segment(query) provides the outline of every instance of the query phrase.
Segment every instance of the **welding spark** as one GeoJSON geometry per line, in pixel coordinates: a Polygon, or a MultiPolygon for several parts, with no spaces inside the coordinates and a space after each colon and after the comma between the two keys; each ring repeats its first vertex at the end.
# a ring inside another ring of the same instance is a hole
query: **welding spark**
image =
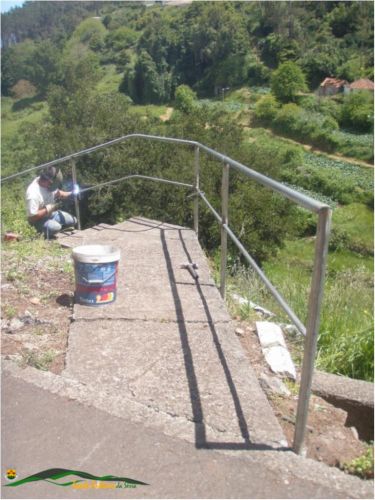
{"type": "Polygon", "coordinates": [[[80,192],[80,188],[78,184],[74,184],[73,189],[73,195],[77,196],[80,192]]]}

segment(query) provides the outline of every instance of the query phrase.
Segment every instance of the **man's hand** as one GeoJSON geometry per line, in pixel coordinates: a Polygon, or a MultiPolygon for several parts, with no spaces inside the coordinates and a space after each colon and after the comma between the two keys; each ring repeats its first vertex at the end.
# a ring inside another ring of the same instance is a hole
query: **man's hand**
{"type": "Polygon", "coordinates": [[[72,191],[68,192],[63,191],[61,190],[57,190],[55,193],[55,198],[56,200],[65,199],[72,195],[72,191]]]}
{"type": "Polygon", "coordinates": [[[58,205],[59,204],[49,204],[45,207],[47,211],[47,212],[48,215],[52,215],[50,214],[57,209],[58,205]]]}

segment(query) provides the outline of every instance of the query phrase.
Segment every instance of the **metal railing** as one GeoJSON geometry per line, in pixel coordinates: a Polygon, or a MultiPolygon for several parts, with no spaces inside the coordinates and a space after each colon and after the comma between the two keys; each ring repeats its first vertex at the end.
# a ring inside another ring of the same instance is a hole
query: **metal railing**
{"type": "MultiPolygon", "coordinates": [[[[77,177],[75,160],[80,157],[127,140],[137,138],[193,146],[195,151],[194,162],[194,182],[189,184],[176,181],[136,174],[130,175],[99,184],[82,190],[82,192],[131,179],[138,178],[192,188],[195,195],[193,206],[194,229],[197,235],[199,231],[199,200],[203,201],[211,211],[221,227],[221,252],[220,293],[225,299],[227,263],[227,253],[228,235],[278,303],[305,338],[304,354],[302,368],[293,446],[293,450],[300,455],[302,451],[306,428],[309,404],[319,328],[320,314],[323,292],[331,217],[331,208],[327,205],[307,196],[257,172],[238,162],[198,142],[173,138],[140,134],[130,134],[37,166],[31,167],[21,172],[3,178],[1,182],[16,178],[29,172],[60,164],[67,162],[71,162],[72,179],[75,184],[77,177]],[[230,168],[234,169],[312,212],[318,215],[314,261],[308,307],[306,327],[272,284],[230,228],[228,218],[229,184],[230,168]],[[200,188],[200,150],[223,162],[221,202],[221,215],[216,211],[200,188]]],[[[79,201],[75,196],[75,208],[78,221],[78,228],[82,227],[80,223],[79,201]]]]}

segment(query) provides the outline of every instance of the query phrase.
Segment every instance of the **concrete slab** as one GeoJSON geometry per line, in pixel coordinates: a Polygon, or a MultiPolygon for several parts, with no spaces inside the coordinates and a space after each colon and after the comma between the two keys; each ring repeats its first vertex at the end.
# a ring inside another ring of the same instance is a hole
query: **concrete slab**
{"type": "Polygon", "coordinates": [[[79,321],[72,324],[64,375],[85,384],[95,384],[104,390],[109,389],[150,408],[157,412],[162,412],[194,422],[199,429],[198,445],[209,444],[220,447],[223,443],[246,447],[250,445],[285,446],[286,442],[283,433],[238,341],[231,324],[191,324],[130,321],[95,321],[94,331],[86,322],[79,321]]]}
{"type": "MultiPolygon", "coordinates": [[[[157,320],[172,321],[229,321],[230,317],[215,285],[211,276],[207,260],[195,235],[185,240],[186,233],[180,232],[178,238],[167,239],[163,232],[153,236],[145,232],[133,234],[131,238],[122,238],[113,243],[121,252],[117,289],[118,295],[115,303],[99,308],[76,305],[74,309],[74,319],[100,319],[104,318],[157,320]],[[180,267],[187,262],[195,262],[198,266],[199,279],[197,283],[187,269],[180,267]]],[[[108,241],[101,237],[96,243],[108,244],[108,241]]],[[[100,236],[107,230],[99,231],[100,236]]]]}

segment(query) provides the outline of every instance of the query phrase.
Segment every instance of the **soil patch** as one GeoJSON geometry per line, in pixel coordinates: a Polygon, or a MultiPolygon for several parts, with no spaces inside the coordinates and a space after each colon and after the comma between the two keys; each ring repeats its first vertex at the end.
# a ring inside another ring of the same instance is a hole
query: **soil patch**
{"type": "Polygon", "coordinates": [[[168,107],[166,110],[165,114],[161,115],[160,114],[160,119],[164,122],[169,120],[171,117],[173,110],[173,108],[172,107],[168,107]]]}
{"type": "Polygon", "coordinates": [[[20,258],[12,249],[16,242],[3,246],[1,292],[2,296],[1,313],[1,331],[2,355],[8,359],[12,359],[22,365],[29,365],[58,374],[64,369],[65,355],[72,313],[74,284],[69,251],[64,255],[47,255],[41,258],[30,256],[20,258]]]}

